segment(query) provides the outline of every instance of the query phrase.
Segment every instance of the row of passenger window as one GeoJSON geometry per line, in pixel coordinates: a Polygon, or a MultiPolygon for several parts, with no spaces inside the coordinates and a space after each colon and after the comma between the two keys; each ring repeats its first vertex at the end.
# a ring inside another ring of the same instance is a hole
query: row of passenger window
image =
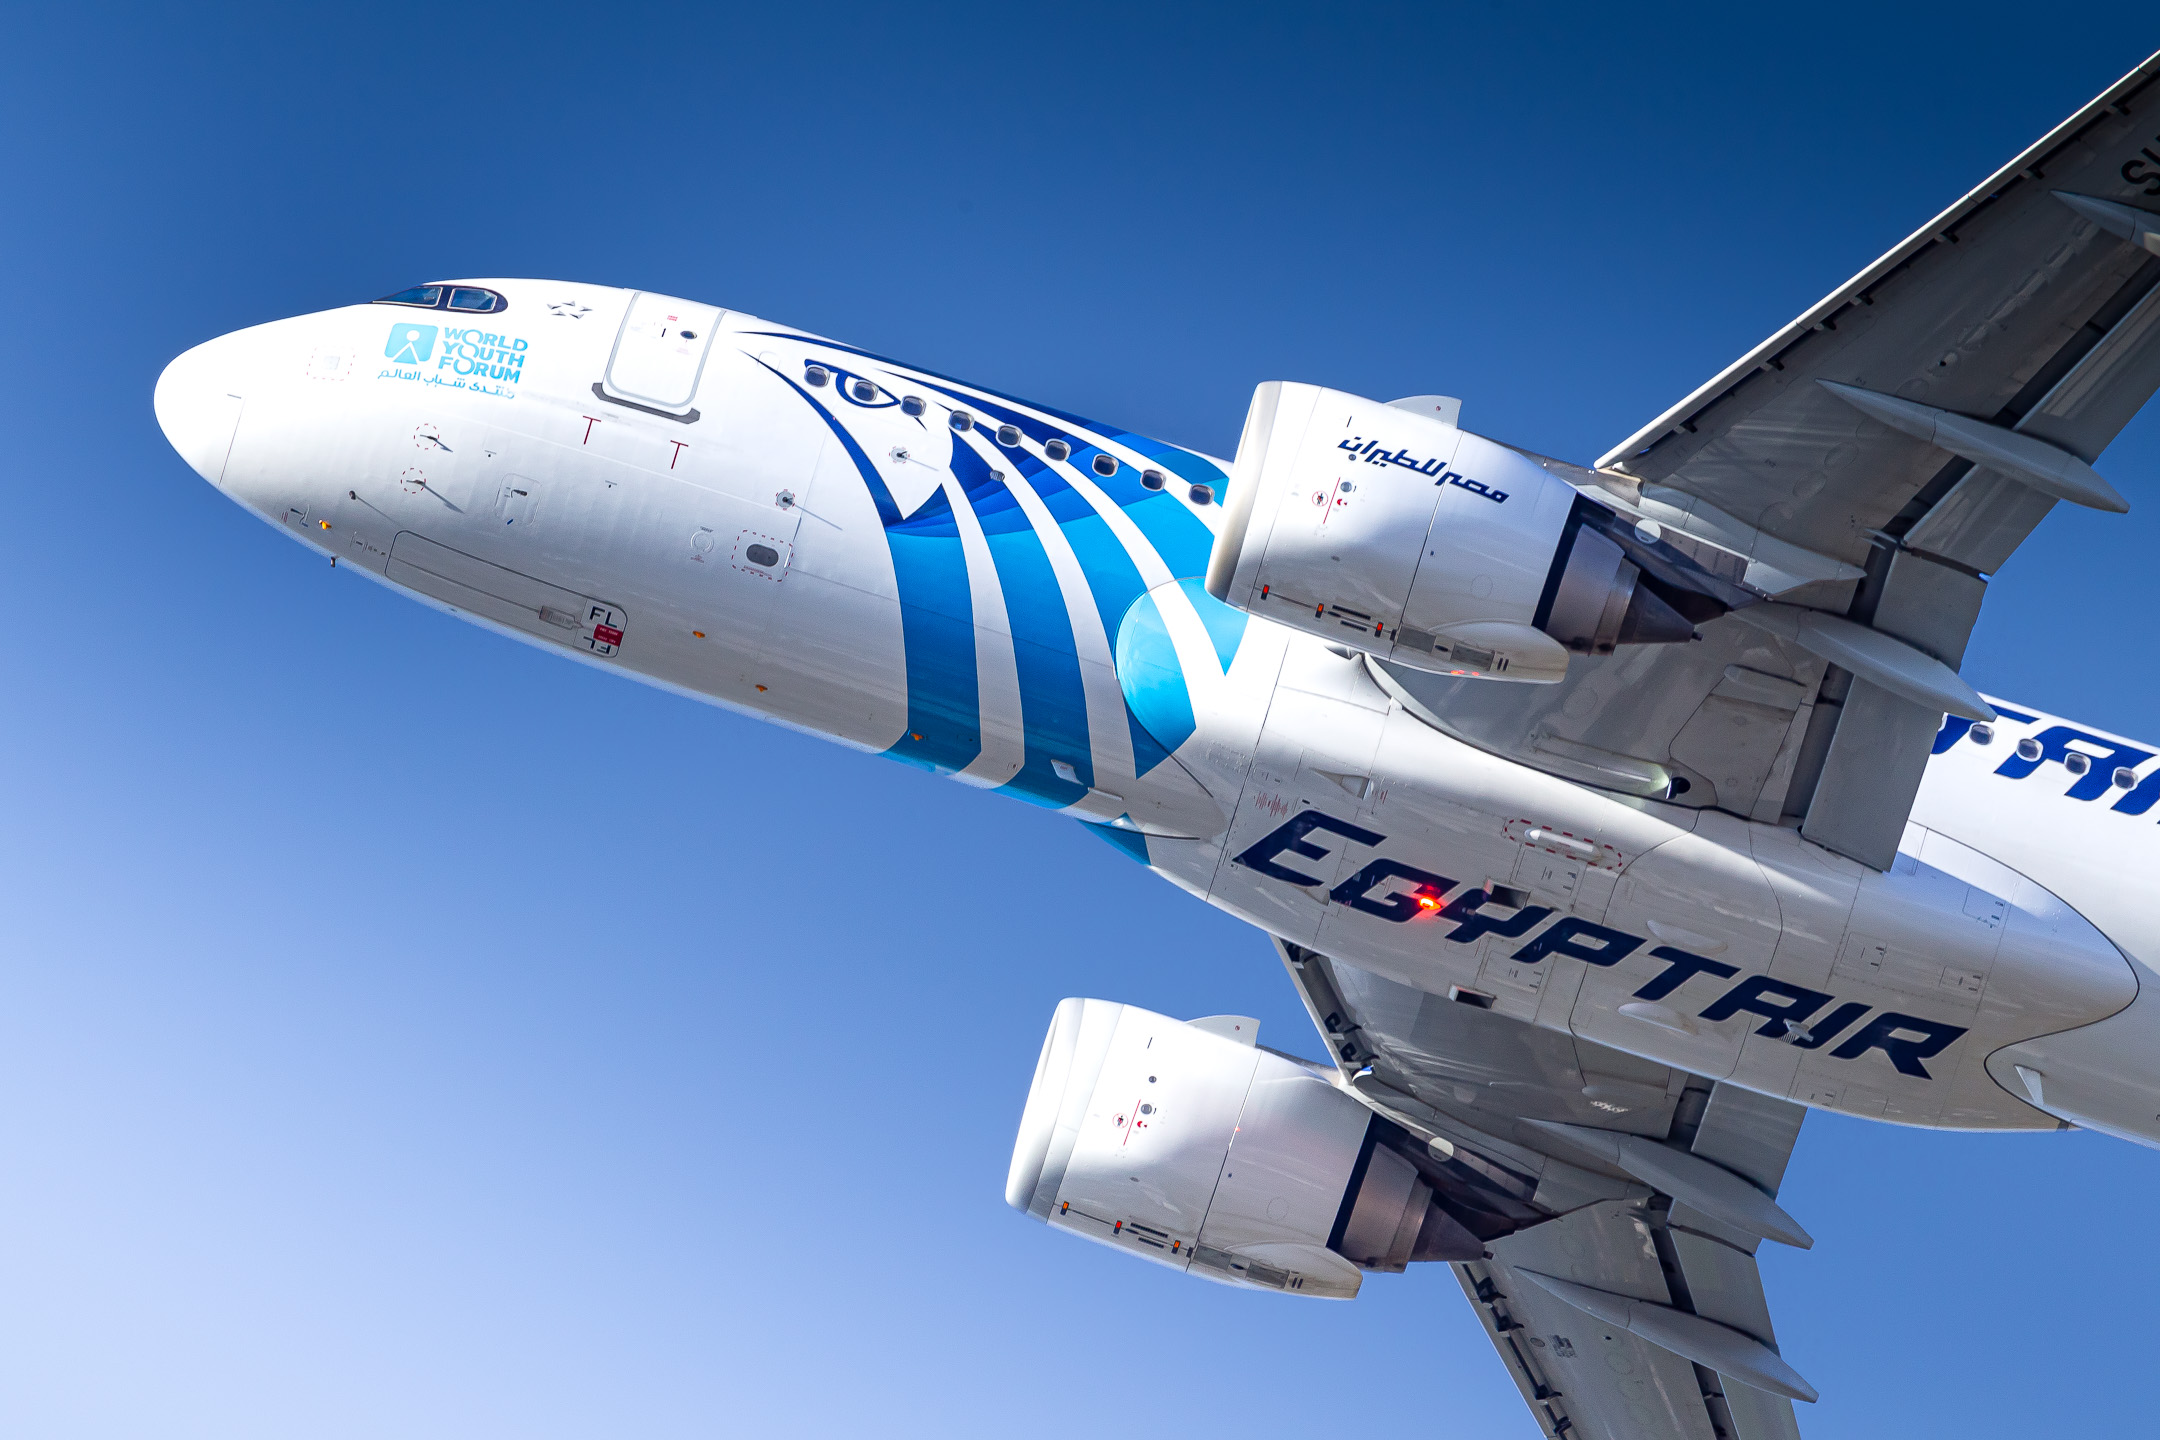
{"type": "MultiPolygon", "coordinates": [[[[848,393],[862,404],[876,404],[881,393],[880,386],[857,376],[848,381],[848,393]]],[[[1024,437],[1019,427],[1008,423],[998,425],[994,433],[997,443],[1007,448],[1019,448],[1024,437]]],[[[1068,460],[1073,450],[1069,442],[1061,437],[1045,440],[1043,450],[1049,460],[1061,462],[1068,460]]],[[[1098,452],[1090,463],[1095,473],[1106,478],[1117,475],[1122,465],[1114,456],[1098,452]]],[[[832,383],[835,374],[827,367],[812,363],[805,368],[805,379],[812,387],[821,388],[832,383]]],[[[976,420],[969,411],[956,409],[949,414],[949,426],[956,432],[965,433],[975,429],[976,420]]],[[[1163,471],[1148,467],[1141,472],[1141,485],[1154,492],[1164,489],[1168,481],[1163,471]]],[[[921,418],[929,406],[919,395],[900,396],[899,404],[904,414],[921,418]]],[[[1215,498],[1213,487],[1198,483],[1190,485],[1187,495],[1195,505],[1209,505],[1215,498]]]]}

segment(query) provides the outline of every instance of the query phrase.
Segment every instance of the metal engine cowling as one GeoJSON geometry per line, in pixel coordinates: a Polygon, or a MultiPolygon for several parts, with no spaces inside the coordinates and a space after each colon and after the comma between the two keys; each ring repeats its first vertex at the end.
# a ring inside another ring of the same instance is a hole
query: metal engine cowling
{"type": "Polygon", "coordinates": [[[1746,600],[1668,547],[1637,535],[1632,521],[1592,499],[1522,454],[1428,415],[1293,381],[1267,382],[1257,389],[1235,462],[1227,523],[1215,542],[1207,577],[1208,592],[1238,608],[1392,661],[1442,674],[1549,683],[1565,678],[1570,653],[1605,654],[1624,644],[1674,643],[1694,638],[1694,625],[1746,600]]]}
{"type": "Polygon", "coordinates": [[[1253,1022],[1236,1018],[1183,1022],[1115,1002],[1069,998],[1059,1005],[1044,1044],[1017,1138],[1005,1197],[1013,1207],[1061,1228],[1171,1267],[1225,1283],[1331,1298],[1354,1297],[1364,1269],[1399,1270],[1413,1260],[1475,1258],[1481,1242],[1432,1200],[1432,1188],[1412,1160],[1380,1143],[1386,1123],[1314,1071],[1252,1044],[1253,1022]]]}

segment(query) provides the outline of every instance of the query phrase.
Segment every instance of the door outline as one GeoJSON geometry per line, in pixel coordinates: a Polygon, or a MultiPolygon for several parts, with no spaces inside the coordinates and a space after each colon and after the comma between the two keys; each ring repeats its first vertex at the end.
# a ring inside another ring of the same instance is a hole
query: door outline
{"type": "Polygon", "coordinates": [[[715,339],[714,331],[726,313],[722,309],[649,292],[633,292],[619,325],[602,380],[592,386],[596,397],[609,402],[686,424],[696,422],[701,416],[692,404],[702,384],[702,373],[710,359],[715,339]],[[633,325],[650,321],[640,313],[644,303],[693,307],[699,312],[711,311],[710,321],[700,321],[704,333],[694,337],[701,345],[686,391],[680,400],[643,393],[619,385],[616,376],[618,363],[623,357],[625,341],[633,339],[633,325]]]}

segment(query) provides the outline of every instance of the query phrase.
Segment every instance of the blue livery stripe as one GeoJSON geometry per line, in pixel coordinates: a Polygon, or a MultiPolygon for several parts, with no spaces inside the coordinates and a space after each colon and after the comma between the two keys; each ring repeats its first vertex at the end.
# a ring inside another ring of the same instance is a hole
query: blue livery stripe
{"type": "Polygon", "coordinates": [[[1120,687],[1129,712],[1166,754],[1184,743],[1194,732],[1196,724],[1187,683],[1164,619],[1153,596],[1144,594],[1135,600],[1121,620],[1116,636],[1115,665],[1120,687]]]}
{"type": "MultiPolygon", "coordinates": [[[[1205,524],[1179,501],[1163,491],[1151,491],[1141,484],[1140,472],[1121,460],[1116,473],[1105,478],[1092,472],[1093,456],[1104,452],[1099,442],[1106,437],[1160,462],[1163,467],[1191,483],[1208,483],[1222,496],[1228,483],[1221,469],[1203,457],[1168,444],[1053,411],[1045,411],[1069,422],[1064,428],[1047,425],[1032,416],[960,390],[926,385],[990,419],[1015,425],[1038,444],[1052,438],[1063,438],[1074,447],[1070,463],[1090,478],[1111,501],[1126,511],[1173,576],[1204,574],[1215,537],[1205,524]]],[[[1060,477],[1059,488],[1069,490],[1060,477]]]]}
{"type": "Polygon", "coordinates": [[[965,769],[982,751],[972,603],[964,559],[957,540],[936,537],[937,521],[952,527],[950,503],[942,489],[916,512],[929,535],[895,534],[902,521],[896,504],[876,468],[851,434],[815,396],[770,365],[765,365],[819,414],[848,453],[869,492],[886,535],[900,601],[908,712],[906,733],[883,753],[940,774],[965,769]]]}
{"type": "MultiPolygon", "coordinates": [[[[1148,598],[1139,560],[1086,495],[1057,468],[1024,447],[999,450],[1002,472],[957,436],[950,469],[961,500],[942,489],[912,515],[901,517],[877,469],[839,419],[809,390],[767,364],[823,417],[853,460],[878,509],[900,588],[908,688],[909,734],[886,753],[941,772],[962,769],[983,752],[971,595],[954,503],[965,503],[984,535],[1003,595],[1014,648],[1024,746],[1022,767],[1001,789],[1054,808],[1073,804],[1095,783],[1085,689],[1071,614],[1044,541],[1004,473],[1022,476],[1071,548],[1114,651],[1136,774],[1149,773],[1193,732],[1192,705],[1160,615],[1148,598]],[[1149,675],[1136,687],[1125,677],[1126,637],[1112,623],[1130,626],[1144,611],[1149,675]],[[1069,765],[1078,782],[1059,778],[1052,762],[1069,765]]],[[[1092,462],[1108,442],[1146,458],[1185,482],[1224,486],[1222,469],[1193,452],[1060,412],[975,387],[921,381],[923,388],[973,412],[982,425],[1012,424],[1037,445],[1060,438],[1072,446],[1070,464],[1131,520],[1143,543],[1171,576],[1198,577],[1206,567],[1214,535],[1175,494],[1143,487],[1140,470],[1122,459],[1111,476],[1096,475],[1092,462]]],[[[1245,616],[1214,601],[1189,577],[1180,582],[1203,621],[1225,672],[1244,633],[1245,616]]],[[[808,337],[787,337],[890,364],[872,353],[808,337]]]]}
{"type": "Polygon", "coordinates": [[[954,446],[952,470],[981,513],[1018,514],[1020,525],[1002,524],[994,533],[986,522],[986,540],[1001,586],[1013,642],[1021,699],[1024,748],[1022,768],[1001,789],[1059,808],[1078,802],[1094,783],[1084,688],[1071,620],[1060,585],[1042,541],[1007,487],[973,449],[963,444],[954,446]],[[1057,760],[1068,764],[1079,778],[1078,783],[1061,779],[1052,767],[1057,760]]]}
{"type": "MultiPolygon", "coordinates": [[[[743,331],[742,334],[786,340],[828,349],[878,362],[894,371],[905,371],[910,375],[944,381],[952,385],[965,387],[977,394],[988,395],[1015,405],[1025,405],[1041,413],[1051,415],[1075,425],[1100,429],[1093,420],[1009,395],[916,366],[907,364],[865,349],[800,332],[769,331],[743,331]]],[[[958,394],[935,385],[929,385],[942,393],[958,394]]]]}
{"type": "Polygon", "coordinates": [[[1216,599],[1206,592],[1203,578],[1184,578],[1179,581],[1179,587],[1187,596],[1204,626],[1214,647],[1221,670],[1226,675],[1233,662],[1249,621],[1249,615],[1216,599]]]}
{"type": "Polygon", "coordinates": [[[1144,865],[1150,864],[1145,836],[1140,833],[1109,825],[1083,821],[1089,830],[1122,852],[1144,865]]]}

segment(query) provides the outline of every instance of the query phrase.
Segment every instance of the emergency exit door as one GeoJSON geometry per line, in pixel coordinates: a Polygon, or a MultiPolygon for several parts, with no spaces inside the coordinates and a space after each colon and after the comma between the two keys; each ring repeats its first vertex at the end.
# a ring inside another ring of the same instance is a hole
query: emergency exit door
{"type": "Polygon", "coordinates": [[[595,388],[603,398],[691,423],[699,417],[692,403],[722,311],[712,306],[639,291],[631,297],[602,383],[595,388]]]}

